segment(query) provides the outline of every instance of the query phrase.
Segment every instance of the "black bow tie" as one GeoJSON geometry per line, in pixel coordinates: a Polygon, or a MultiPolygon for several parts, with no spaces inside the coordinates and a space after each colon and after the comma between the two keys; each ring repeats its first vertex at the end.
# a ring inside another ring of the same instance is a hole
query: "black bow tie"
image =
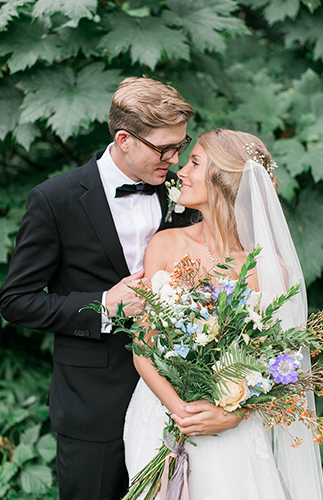
{"type": "Polygon", "coordinates": [[[156,186],[151,185],[147,183],[141,183],[139,184],[125,184],[121,186],[116,188],[116,191],[115,198],[117,198],[125,196],[132,194],[141,193],[148,195],[150,195],[154,194],[156,190],[156,186]]]}

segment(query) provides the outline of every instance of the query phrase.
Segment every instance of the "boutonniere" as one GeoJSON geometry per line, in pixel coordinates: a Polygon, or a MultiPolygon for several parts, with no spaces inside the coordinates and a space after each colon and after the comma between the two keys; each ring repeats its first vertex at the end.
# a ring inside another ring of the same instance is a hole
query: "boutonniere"
{"type": "Polygon", "coordinates": [[[185,207],[180,204],[178,200],[181,194],[181,181],[179,178],[175,184],[174,178],[173,180],[164,182],[168,192],[168,209],[167,214],[165,218],[165,222],[172,222],[172,212],[179,213],[184,213],[185,207]]]}

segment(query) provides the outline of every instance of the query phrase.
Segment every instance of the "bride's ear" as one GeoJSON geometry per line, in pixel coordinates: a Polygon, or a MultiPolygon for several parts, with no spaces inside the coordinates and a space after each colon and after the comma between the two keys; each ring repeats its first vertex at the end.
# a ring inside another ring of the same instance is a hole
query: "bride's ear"
{"type": "Polygon", "coordinates": [[[114,139],[116,143],[120,149],[123,153],[127,153],[129,148],[128,139],[129,141],[130,136],[127,132],[123,130],[119,130],[116,134],[114,139]]]}

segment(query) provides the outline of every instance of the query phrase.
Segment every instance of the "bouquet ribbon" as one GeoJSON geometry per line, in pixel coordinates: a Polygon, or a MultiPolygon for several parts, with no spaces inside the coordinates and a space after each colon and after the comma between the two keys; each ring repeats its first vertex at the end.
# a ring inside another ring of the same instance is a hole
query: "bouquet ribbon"
{"type": "Polygon", "coordinates": [[[189,494],[188,477],[190,472],[189,465],[189,456],[185,448],[175,441],[172,445],[171,435],[168,432],[165,438],[165,443],[171,452],[166,458],[163,474],[161,480],[160,500],[189,500],[189,494]],[[169,462],[171,457],[177,458],[175,470],[173,475],[169,480],[169,462]]]}

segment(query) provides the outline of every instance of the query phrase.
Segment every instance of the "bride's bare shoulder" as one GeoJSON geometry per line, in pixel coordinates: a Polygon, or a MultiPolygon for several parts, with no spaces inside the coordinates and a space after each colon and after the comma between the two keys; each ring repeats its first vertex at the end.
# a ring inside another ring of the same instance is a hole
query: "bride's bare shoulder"
{"type": "Polygon", "coordinates": [[[153,243],[156,244],[156,243],[161,244],[168,244],[172,242],[176,241],[184,237],[187,233],[188,228],[172,228],[157,232],[151,239],[149,244],[153,243]]]}
{"type": "Polygon", "coordinates": [[[187,251],[187,243],[190,231],[189,228],[170,228],[156,233],[151,239],[146,250],[145,261],[145,269],[148,276],[151,275],[158,270],[165,270],[172,271],[174,263],[178,260],[178,256],[182,257],[187,251]]]}

